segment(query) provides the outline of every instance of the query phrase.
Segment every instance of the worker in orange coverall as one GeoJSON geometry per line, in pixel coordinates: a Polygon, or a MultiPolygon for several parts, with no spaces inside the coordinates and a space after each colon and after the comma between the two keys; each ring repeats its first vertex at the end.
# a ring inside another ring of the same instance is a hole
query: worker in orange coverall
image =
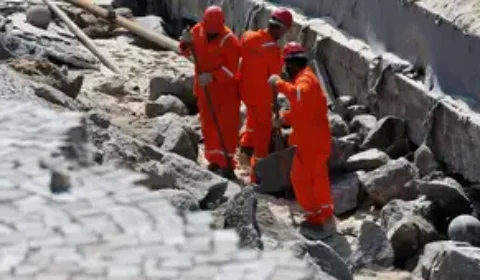
{"type": "Polygon", "coordinates": [[[241,42],[241,50],[239,66],[239,78],[241,98],[247,108],[247,112],[246,129],[243,133],[240,142],[241,157],[249,158],[253,155],[250,161],[251,168],[251,172],[250,178],[252,182],[256,181],[253,171],[255,163],[268,155],[272,129],[272,109],[273,93],[271,87],[267,84],[268,77],[273,74],[280,74],[282,71],[283,63],[281,55],[281,49],[278,44],[278,42],[292,25],[293,21],[293,17],[288,9],[280,8],[272,12],[271,18],[267,28],[256,31],[247,31],[243,36],[241,42]]]}
{"type": "Polygon", "coordinates": [[[239,40],[224,23],[224,14],[220,6],[210,6],[205,11],[201,22],[197,24],[190,30],[184,30],[180,40],[180,49],[185,56],[192,55],[193,50],[197,60],[195,66],[194,92],[197,97],[205,149],[205,157],[209,163],[208,169],[230,179],[235,178],[234,171],[236,163],[233,158],[238,141],[238,128],[240,124],[240,99],[238,91],[238,83],[235,75],[238,66],[240,47],[239,40]],[[224,144],[228,154],[228,158],[225,157],[224,148],[217,129],[215,121],[219,124],[224,144]],[[208,89],[214,109],[212,113],[210,109],[206,93],[204,87],[208,89]]]}
{"type": "MultiPolygon", "coordinates": [[[[283,52],[286,71],[292,82],[286,82],[277,75],[272,75],[267,82],[278,92],[285,93],[290,103],[290,110],[282,112],[282,123],[291,126],[293,131],[289,140],[291,145],[297,146],[290,175],[296,198],[306,214],[306,219],[302,224],[300,230],[307,237],[315,239],[324,234],[331,234],[331,227],[334,223],[333,210],[333,201],[330,190],[330,185],[327,165],[327,161],[331,153],[331,138],[327,113],[327,101],[319,81],[313,71],[307,66],[308,62],[305,49],[299,43],[291,42],[286,45],[283,52]]],[[[281,125],[277,122],[273,125],[277,128],[281,125]]]]}

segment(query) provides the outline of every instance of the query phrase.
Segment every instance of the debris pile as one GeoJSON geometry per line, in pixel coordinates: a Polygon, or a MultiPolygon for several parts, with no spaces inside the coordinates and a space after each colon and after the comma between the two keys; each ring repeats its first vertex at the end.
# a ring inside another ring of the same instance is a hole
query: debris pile
{"type": "MultiPolygon", "coordinates": [[[[118,74],[112,73],[82,46],[65,25],[42,6],[18,5],[18,1],[7,0],[8,5],[0,5],[2,29],[0,36],[0,121],[2,163],[0,167],[0,233],[3,237],[0,243],[0,278],[53,279],[59,278],[150,279],[231,279],[232,274],[241,279],[480,279],[480,224],[473,207],[479,199],[480,188],[449,172],[448,167],[437,160],[427,141],[418,147],[411,142],[405,120],[392,116],[377,117],[347,93],[336,98],[333,111],[328,113],[334,150],[329,162],[337,223],[336,233],[322,241],[306,239],[296,228],[302,217],[302,211],[296,202],[272,185],[276,196],[260,192],[245,183],[249,173],[241,168],[237,170],[238,182],[229,181],[207,170],[203,161],[203,144],[195,98],[192,94],[193,64],[172,52],[158,49],[103,20],[98,19],[77,8],[55,1],[67,14],[122,71],[118,74]]],[[[164,34],[168,24],[156,16],[146,16],[137,20],[164,34]]],[[[133,17],[141,7],[132,13],[124,8],[118,10],[133,17]]]]}

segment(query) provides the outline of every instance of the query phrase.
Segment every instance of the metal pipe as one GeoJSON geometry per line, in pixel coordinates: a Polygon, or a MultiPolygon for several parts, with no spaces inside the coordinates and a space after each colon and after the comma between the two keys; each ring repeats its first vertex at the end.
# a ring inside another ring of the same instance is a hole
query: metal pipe
{"type": "MultiPolygon", "coordinates": [[[[180,54],[180,52],[177,41],[167,36],[158,33],[148,29],[142,26],[135,22],[118,15],[116,15],[112,21],[122,27],[145,39],[154,43],[162,48],[170,50],[180,54]]],[[[84,0],[64,0],[70,3],[87,11],[99,17],[108,19],[110,14],[108,10],[107,10],[84,0]]]]}
{"type": "Polygon", "coordinates": [[[94,43],[75,23],[54,3],[50,0],[43,0],[46,5],[61,19],[76,36],[95,56],[106,66],[111,70],[116,73],[121,73],[120,69],[103,54],[100,52],[94,43]]]}

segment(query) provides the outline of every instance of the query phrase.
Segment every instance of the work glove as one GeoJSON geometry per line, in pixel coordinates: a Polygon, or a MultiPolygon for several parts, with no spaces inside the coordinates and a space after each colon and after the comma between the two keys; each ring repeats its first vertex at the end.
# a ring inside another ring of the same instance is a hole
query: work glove
{"type": "Polygon", "coordinates": [[[277,82],[281,79],[279,75],[271,75],[268,80],[268,82],[272,87],[276,87],[277,82]]]}
{"type": "Polygon", "coordinates": [[[206,86],[212,82],[213,78],[212,74],[210,73],[203,73],[198,76],[198,81],[199,85],[203,87],[206,86]]]}
{"type": "Polygon", "coordinates": [[[187,28],[183,30],[180,39],[180,41],[185,44],[189,44],[193,43],[193,36],[191,30],[188,28],[187,28]]]}

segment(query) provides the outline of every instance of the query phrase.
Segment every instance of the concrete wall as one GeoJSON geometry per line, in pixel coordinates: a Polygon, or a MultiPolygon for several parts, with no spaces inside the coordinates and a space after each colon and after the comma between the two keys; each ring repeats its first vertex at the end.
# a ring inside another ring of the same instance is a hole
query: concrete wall
{"type": "MultiPolygon", "coordinates": [[[[394,115],[407,119],[410,138],[419,145],[425,138],[426,130],[424,126],[424,121],[433,105],[441,98],[440,104],[433,112],[433,125],[431,136],[431,146],[439,160],[447,164],[450,170],[460,174],[470,181],[480,182],[480,116],[474,113],[465,105],[448,97],[435,92],[426,91],[422,83],[411,80],[404,76],[390,71],[386,71],[377,89],[376,96],[378,104],[378,112],[379,116],[394,115]]],[[[327,68],[335,90],[339,94],[355,94],[362,103],[369,105],[369,96],[368,79],[371,74],[370,64],[377,55],[367,44],[334,27],[327,20],[319,19],[308,22],[304,17],[296,15],[296,25],[288,36],[288,40],[308,41],[316,43],[317,57],[327,68]],[[302,28],[307,22],[310,27],[306,32],[301,32],[302,28]]],[[[227,15],[227,22],[238,32],[242,31],[247,23],[247,16],[256,2],[251,0],[223,0],[223,6],[227,15]]],[[[181,15],[194,19],[199,19],[203,9],[209,4],[222,2],[218,0],[182,0],[181,15]]],[[[258,13],[252,25],[263,26],[268,20],[269,14],[268,9],[264,9],[258,13]]],[[[179,1],[170,0],[170,7],[174,7],[179,1]]],[[[327,1],[309,1],[325,3],[327,1]]],[[[480,82],[472,78],[471,82],[480,82]]],[[[171,9],[178,13],[179,9],[171,9]]],[[[345,3],[350,1],[341,0],[345,3]]],[[[312,7],[310,11],[315,12],[312,7]]]]}

